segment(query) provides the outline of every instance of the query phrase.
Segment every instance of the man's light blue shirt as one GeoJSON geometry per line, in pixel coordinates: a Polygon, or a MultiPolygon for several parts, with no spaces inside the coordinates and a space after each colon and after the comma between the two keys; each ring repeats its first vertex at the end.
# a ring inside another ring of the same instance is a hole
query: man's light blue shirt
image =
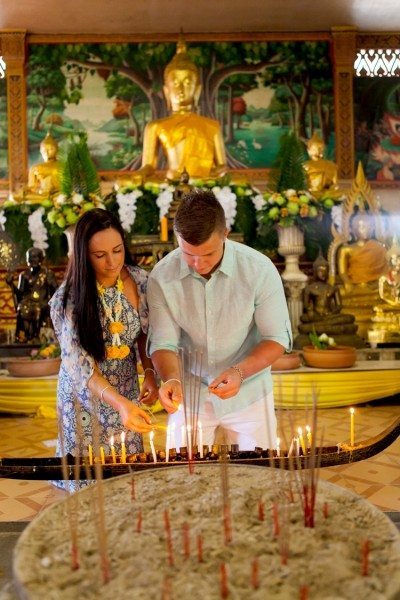
{"type": "Polygon", "coordinates": [[[208,384],[217,376],[246,357],[257,343],[263,340],[271,340],[277,342],[287,349],[291,349],[292,341],[291,326],[281,278],[276,268],[268,258],[259,252],[242,244],[226,240],[223,258],[219,266],[208,280],[195,272],[183,259],[180,248],[175,249],[154,267],[149,278],[147,292],[149,311],[148,351],[150,355],[157,350],[165,349],[177,352],[183,347],[186,355],[190,350],[193,358],[196,350],[202,354],[202,378],[201,403],[208,397],[212,402],[217,416],[237,411],[265,397],[272,389],[272,379],[269,367],[246,379],[235,397],[224,401],[206,391],[208,384]]]}

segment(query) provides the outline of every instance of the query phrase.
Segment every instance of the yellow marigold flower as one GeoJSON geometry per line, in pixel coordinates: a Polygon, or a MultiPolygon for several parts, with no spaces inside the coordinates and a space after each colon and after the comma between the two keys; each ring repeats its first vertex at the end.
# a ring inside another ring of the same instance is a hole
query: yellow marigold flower
{"type": "Polygon", "coordinates": [[[116,321],[115,322],[111,322],[109,325],[109,330],[111,334],[119,334],[123,332],[125,328],[125,327],[122,322],[116,321]]]}
{"type": "Polygon", "coordinates": [[[300,217],[307,217],[309,213],[309,209],[308,205],[304,204],[302,204],[300,208],[300,217]]]}
{"type": "Polygon", "coordinates": [[[117,282],[117,289],[119,292],[123,292],[124,288],[124,285],[122,280],[119,276],[117,282]]]}
{"type": "Polygon", "coordinates": [[[130,348],[126,345],[121,345],[119,348],[119,354],[118,358],[120,359],[124,359],[125,358],[129,355],[130,351],[130,348]]]}
{"type": "Polygon", "coordinates": [[[281,216],[281,217],[285,217],[289,215],[289,213],[287,209],[288,208],[282,208],[280,212],[281,216]]]}
{"type": "Polygon", "coordinates": [[[110,346],[106,347],[106,358],[109,359],[115,359],[119,358],[119,348],[116,346],[110,346]]]}

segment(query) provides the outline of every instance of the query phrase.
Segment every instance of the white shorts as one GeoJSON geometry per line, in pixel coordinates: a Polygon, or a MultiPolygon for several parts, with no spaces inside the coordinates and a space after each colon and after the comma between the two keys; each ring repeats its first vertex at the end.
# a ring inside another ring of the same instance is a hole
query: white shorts
{"type": "MultiPolygon", "coordinates": [[[[273,391],[267,397],[255,402],[241,410],[216,417],[213,404],[206,400],[199,413],[198,419],[201,423],[203,435],[203,444],[209,446],[215,443],[238,444],[240,450],[252,450],[256,447],[267,449],[276,448],[276,433],[277,425],[274,407],[273,391]]],[[[168,426],[174,425],[174,441],[178,448],[187,446],[186,436],[182,428],[185,423],[183,406],[181,410],[169,415],[168,426]]]]}

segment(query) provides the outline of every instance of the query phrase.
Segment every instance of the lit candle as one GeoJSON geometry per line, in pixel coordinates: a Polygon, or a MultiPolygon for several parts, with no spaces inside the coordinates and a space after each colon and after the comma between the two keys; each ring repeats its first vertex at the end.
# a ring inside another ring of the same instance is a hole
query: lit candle
{"type": "Polygon", "coordinates": [[[304,456],[305,454],[306,456],[306,448],[304,439],[302,429],[301,427],[298,427],[298,432],[300,445],[304,456]]]}
{"type": "Polygon", "coordinates": [[[294,442],[295,452],[296,456],[299,456],[300,452],[300,447],[299,438],[297,437],[294,438],[294,442]]]}
{"type": "Polygon", "coordinates": [[[93,449],[91,444],[89,444],[88,447],[88,453],[89,465],[93,465],[93,449]]]}
{"type": "Polygon", "coordinates": [[[203,436],[202,425],[200,421],[198,421],[198,441],[200,457],[201,459],[204,457],[203,454],[203,436]]]}
{"type": "Polygon", "coordinates": [[[350,446],[354,446],[355,433],[354,416],[355,411],[354,408],[350,408],[350,446]]]}
{"type": "Polygon", "coordinates": [[[161,218],[160,223],[160,241],[164,241],[164,242],[168,241],[168,220],[166,216],[165,216],[161,218]]]}
{"type": "Polygon", "coordinates": [[[280,439],[278,436],[276,442],[276,447],[277,457],[280,457],[280,439]]]}
{"type": "Polygon", "coordinates": [[[166,435],[166,449],[165,447],[166,462],[169,462],[169,456],[170,438],[170,432],[171,426],[169,425],[167,426],[166,435]]]}
{"type": "Polygon", "coordinates": [[[105,463],[105,458],[104,449],[101,445],[100,450],[100,454],[101,464],[104,465],[105,463]]]}
{"type": "Polygon", "coordinates": [[[114,436],[113,434],[110,438],[109,442],[111,451],[112,459],[113,464],[116,464],[116,454],[114,444],[114,436]]]}
{"type": "Polygon", "coordinates": [[[312,445],[312,436],[311,429],[309,425],[306,425],[307,439],[308,447],[311,447],[312,445]]]}
{"type": "Polygon", "coordinates": [[[154,463],[157,463],[157,457],[154,445],[154,440],[153,442],[154,436],[154,431],[150,431],[149,435],[149,439],[150,445],[151,450],[154,463]]]}
{"type": "Polygon", "coordinates": [[[121,463],[126,463],[126,454],[125,437],[126,435],[124,431],[122,431],[120,436],[121,442],[121,463]]]}

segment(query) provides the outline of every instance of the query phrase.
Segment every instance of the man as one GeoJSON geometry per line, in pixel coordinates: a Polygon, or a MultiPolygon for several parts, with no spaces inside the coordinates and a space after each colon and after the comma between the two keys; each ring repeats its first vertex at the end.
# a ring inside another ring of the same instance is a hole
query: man
{"type": "Polygon", "coordinates": [[[187,359],[189,353],[202,353],[202,364],[199,417],[202,425],[204,444],[212,444],[217,426],[225,430],[227,444],[239,444],[240,449],[271,448],[276,447],[276,421],[274,410],[272,381],[269,367],[292,343],[290,322],[281,279],[273,263],[261,253],[244,245],[228,240],[223,209],[211,191],[192,191],[183,198],[175,216],[174,226],[178,247],[157,264],[150,275],[148,286],[148,299],[150,315],[149,350],[154,364],[163,382],[159,394],[161,403],[170,415],[168,424],[175,424],[176,432],[184,422],[184,410],[176,410],[182,401],[182,376],[179,361],[179,349],[183,348],[187,359]]]}

